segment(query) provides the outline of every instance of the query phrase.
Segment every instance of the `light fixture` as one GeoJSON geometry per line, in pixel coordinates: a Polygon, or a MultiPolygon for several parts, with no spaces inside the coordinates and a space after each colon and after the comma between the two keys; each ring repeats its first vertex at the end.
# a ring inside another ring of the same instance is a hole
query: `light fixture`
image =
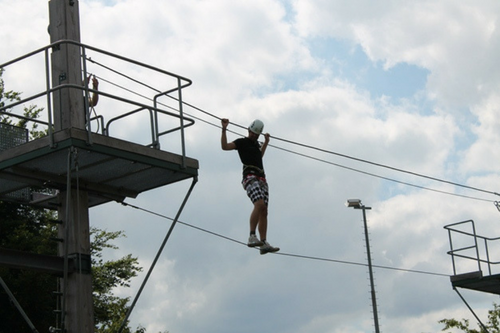
{"type": "Polygon", "coordinates": [[[360,199],[348,199],[345,204],[347,207],[360,208],[362,206],[361,201],[360,199]]]}

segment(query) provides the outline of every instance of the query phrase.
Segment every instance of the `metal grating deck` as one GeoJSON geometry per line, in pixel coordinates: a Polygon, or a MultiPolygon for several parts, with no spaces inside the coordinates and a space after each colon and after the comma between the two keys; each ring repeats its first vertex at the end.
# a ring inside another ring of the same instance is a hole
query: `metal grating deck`
{"type": "MultiPolygon", "coordinates": [[[[9,200],[9,194],[27,188],[66,190],[66,185],[69,153],[71,149],[76,150],[76,164],[72,163],[71,177],[73,188],[78,185],[80,189],[88,192],[89,198],[89,207],[112,201],[121,201],[127,197],[133,198],[145,191],[197,176],[199,165],[197,160],[186,157],[184,168],[182,155],[175,154],[98,134],[92,134],[92,144],[87,144],[87,132],[72,128],[54,133],[54,147],[50,146],[49,137],[34,140],[4,151],[0,152],[0,200],[9,200]]],[[[39,204],[48,208],[52,204],[57,204],[55,196],[37,194],[26,203],[39,204]]]]}
{"type": "Polygon", "coordinates": [[[451,276],[450,279],[454,288],[457,287],[473,290],[495,294],[500,295],[500,274],[491,275],[485,276],[482,275],[482,272],[478,271],[459,275],[451,276]]]}

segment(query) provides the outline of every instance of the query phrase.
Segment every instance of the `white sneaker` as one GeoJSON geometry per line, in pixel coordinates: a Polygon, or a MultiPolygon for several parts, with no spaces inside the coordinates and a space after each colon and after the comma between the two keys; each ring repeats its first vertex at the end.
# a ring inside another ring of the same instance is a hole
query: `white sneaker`
{"type": "Polygon", "coordinates": [[[272,253],[277,252],[281,249],[280,248],[271,246],[267,241],[264,241],[262,246],[260,248],[260,254],[262,255],[270,252],[272,253]]]}
{"type": "Polygon", "coordinates": [[[264,242],[260,241],[255,234],[251,234],[248,240],[247,246],[250,247],[259,247],[264,245],[264,242]]]}

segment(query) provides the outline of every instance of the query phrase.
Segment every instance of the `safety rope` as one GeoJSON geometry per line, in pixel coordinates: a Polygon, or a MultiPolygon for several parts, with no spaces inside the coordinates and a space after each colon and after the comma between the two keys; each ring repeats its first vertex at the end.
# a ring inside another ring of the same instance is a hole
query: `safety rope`
{"type": "Polygon", "coordinates": [[[63,267],[63,280],[61,314],[61,320],[60,327],[61,331],[65,331],[66,307],[66,300],[67,296],[69,263],[68,252],[69,225],[70,215],[72,206],[71,203],[71,174],[73,158],[75,148],[71,147],[68,151],[67,164],[66,194],[66,200],[65,215],[64,226],[63,253],[64,266],[63,267]]]}
{"type": "MultiPolygon", "coordinates": [[[[272,136],[273,139],[304,148],[321,152],[327,154],[333,155],[363,163],[418,177],[455,186],[496,196],[500,196],[500,193],[462,184],[455,182],[442,179],[387,165],[348,155],[287,139],[279,137],[272,136]]],[[[332,165],[339,166],[352,171],[363,173],[370,176],[389,181],[411,186],[422,189],[445,194],[477,200],[491,202],[491,200],[462,195],[450,192],[438,190],[405,182],[399,181],[395,179],[381,176],[375,174],[362,171],[358,169],[348,167],[318,159],[270,144],[269,146],[278,149],[305,157],[328,163],[332,165]]],[[[98,62],[90,58],[86,58],[91,62],[114,73],[122,76],[131,81],[142,85],[158,93],[158,90],[131,77],[98,62]]],[[[221,120],[222,118],[214,114],[182,100],[182,104],[187,106],[214,119],[221,120]]],[[[195,119],[219,128],[221,126],[213,124],[208,121],[201,119],[187,113],[184,114],[195,119]]],[[[244,129],[248,127],[232,122],[231,125],[244,129]]],[[[173,96],[168,95],[166,96],[176,101],[180,101],[173,96]]],[[[115,84],[118,88],[125,89],[125,88],[115,84]]],[[[228,131],[239,135],[239,134],[229,130],[228,131]]]]}

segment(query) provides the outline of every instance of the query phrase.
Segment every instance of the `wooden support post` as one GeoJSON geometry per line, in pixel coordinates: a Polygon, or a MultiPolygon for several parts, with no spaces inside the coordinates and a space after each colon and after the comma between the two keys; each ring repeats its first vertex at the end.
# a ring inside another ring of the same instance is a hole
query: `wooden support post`
{"type": "MultiPolygon", "coordinates": [[[[50,20],[49,29],[51,44],[61,40],[69,40],[80,42],[79,9],[78,0],[49,0],[49,14],[50,20]]],[[[82,90],[73,88],[70,89],[66,88],[54,92],[54,123],[56,131],[72,127],[83,129],[85,128],[85,118],[83,93],[82,90]]],[[[65,84],[75,84],[83,87],[83,83],[80,46],[69,44],[61,44],[60,46],[53,49],[51,54],[52,66],[52,83],[53,87],[65,84]]]]}
{"type": "MultiPolygon", "coordinates": [[[[75,268],[73,272],[66,275],[61,281],[64,302],[64,327],[67,333],[90,333],[94,332],[94,324],[90,254],[89,218],[88,209],[88,199],[87,192],[72,190],[69,198],[69,202],[62,200],[62,204],[59,210],[59,216],[63,218],[63,222],[59,229],[59,237],[65,239],[59,246],[59,255],[64,257],[66,254],[75,264],[75,268]]],[[[67,197],[67,192],[61,192],[61,198],[67,197]]]]}
{"type": "MultiPolygon", "coordinates": [[[[65,274],[61,282],[63,297],[63,329],[68,333],[94,333],[94,322],[92,292],[92,281],[90,269],[90,249],[88,199],[88,193],[84,191],[78,191],[70,184],[67,189],[59,194],[62,205],[59,209],[59,218],[64,221],[59,228],[59,237],[63,239],[63,243],[59,247],[59,255],[65,257],[67,263],[69,258],[75,259],[76,266],[74,272],[65,274]],[[67,190],[71,191],[69,196],[67,190]]],[[[50,20],[49,29],[51,44],[64,39],[80,43],[79,6],[78,0],[49,0],[49,14],[50,20]]],[[[85,129],[84,99],[82,90],[74,88],[64,88],[56,92],[53,99],[54,125],[56,131],[72,128],[85,129]]],[[[61,44],[60,47],[53,48],[51,56],[52,68],[52,87],[68,84],[83,86],[82,75],[82,64],[80,46],[71,44],[61,44]]],[[[68,173],[71,173],[71,166],[68,166],[68,173]]],[[[71,182],[70,176],[67,182],[71,182]]]]}

